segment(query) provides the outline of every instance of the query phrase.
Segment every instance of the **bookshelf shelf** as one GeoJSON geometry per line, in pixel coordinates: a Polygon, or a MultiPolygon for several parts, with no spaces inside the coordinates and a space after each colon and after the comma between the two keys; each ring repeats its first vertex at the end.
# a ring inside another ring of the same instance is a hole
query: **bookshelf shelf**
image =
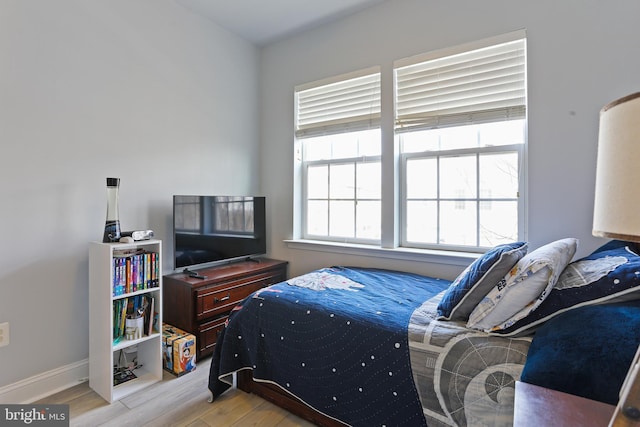
{"type": "Polygon", "coordinates": [[[89,249],[89,295],[90,313],[89,386],[108,402],[112,402],[137,392],[145,387],[162,379],[162,336],[161,332],[162,318],[162,245],[160,240],[148,240],[131,243],[109,243],[91,242],[89,249]],[[139,307],[144,314],[142,331],[137,331],[137,336],[126,328],[127,313],[134,311],[139,307]],[[137,363],[132,372],[137,377],[114,385],[116,369],[125,359],[130,364],[137,363]],[[144,258],[145,254],[149,254],[148,258],[144,258]]]}
{"type": "Polygon", "coordinates": [[[141,338],[136,339],[132,340],[124,339],[118,342],[113,344],[113,351],[121,350],[122,349],[139,344],[148,340],[152,340],[161,338],[161,333],[153,333],[150,335],[146,335],[141,338]]]}

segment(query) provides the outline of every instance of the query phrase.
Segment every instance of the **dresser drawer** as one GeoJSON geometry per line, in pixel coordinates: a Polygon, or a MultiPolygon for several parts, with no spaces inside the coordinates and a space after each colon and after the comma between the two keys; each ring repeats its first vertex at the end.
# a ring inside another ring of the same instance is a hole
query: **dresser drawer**
{"type": "Polygon", "coordinates": [[[216,344],[218,338],[221,332],[225,327],[226,320],[228,319],[228,316],[223,316],[211,321],[201,324],[198,329],[198,339],[197,341],[199,354],[202,356],[212,353],[216,344]]]}
{"type": "Polygon", "coordinates": [[[196,291],[196,319],[203,320],[217,315],[226,314],[241,301],[255,291],[283,280],[282,275],[275,272],[272,273],[269,272],[249,277],[231,281],[221,286],[200,289],[196,291]]]}

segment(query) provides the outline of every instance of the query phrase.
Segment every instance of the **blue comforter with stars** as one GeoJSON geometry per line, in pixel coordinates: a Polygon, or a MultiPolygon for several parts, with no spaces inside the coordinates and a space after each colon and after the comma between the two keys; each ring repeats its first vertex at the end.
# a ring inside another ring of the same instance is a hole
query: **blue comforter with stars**
{"type": "Polygon", "coordinates": [[[230,315],[227,326],[218,339],[211,365],[209,384],[214,399],[230,387],[230,374],[243,369],[251,369],[255,380],[276,384],[323,414],[354,426],[415,426],[426,425],[421,404],[412,376],[408,342],[408,324],[414,310],[427,300],[448,287],[449,281],[401,272],[363,268],[332,267],[315,271],[263,289],[246,298],[230,315]]]}

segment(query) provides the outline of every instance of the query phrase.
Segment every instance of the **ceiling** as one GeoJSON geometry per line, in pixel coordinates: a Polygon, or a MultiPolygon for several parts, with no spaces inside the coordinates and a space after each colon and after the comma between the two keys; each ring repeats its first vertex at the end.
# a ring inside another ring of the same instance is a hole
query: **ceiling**
{"type": "Polygon", "coordinates": [[[386,0],[175,0],[180,4],[195,13],[205,16],[217,24],[239,36],[257,45],[262,46],[307,29],[332,21],[374,5],[381,3],[386,0]]]}

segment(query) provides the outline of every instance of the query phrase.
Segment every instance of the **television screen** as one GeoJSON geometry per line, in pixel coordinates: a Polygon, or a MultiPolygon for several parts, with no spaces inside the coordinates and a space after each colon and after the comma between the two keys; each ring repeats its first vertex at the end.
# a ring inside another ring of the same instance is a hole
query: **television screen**
{"type": "Polygon", "coordinates": [[[266,224],[265,197],[247,196],[217,196],[173,195],[174,269],[201,267],[248,258],[266,253],[266,224]]]}

